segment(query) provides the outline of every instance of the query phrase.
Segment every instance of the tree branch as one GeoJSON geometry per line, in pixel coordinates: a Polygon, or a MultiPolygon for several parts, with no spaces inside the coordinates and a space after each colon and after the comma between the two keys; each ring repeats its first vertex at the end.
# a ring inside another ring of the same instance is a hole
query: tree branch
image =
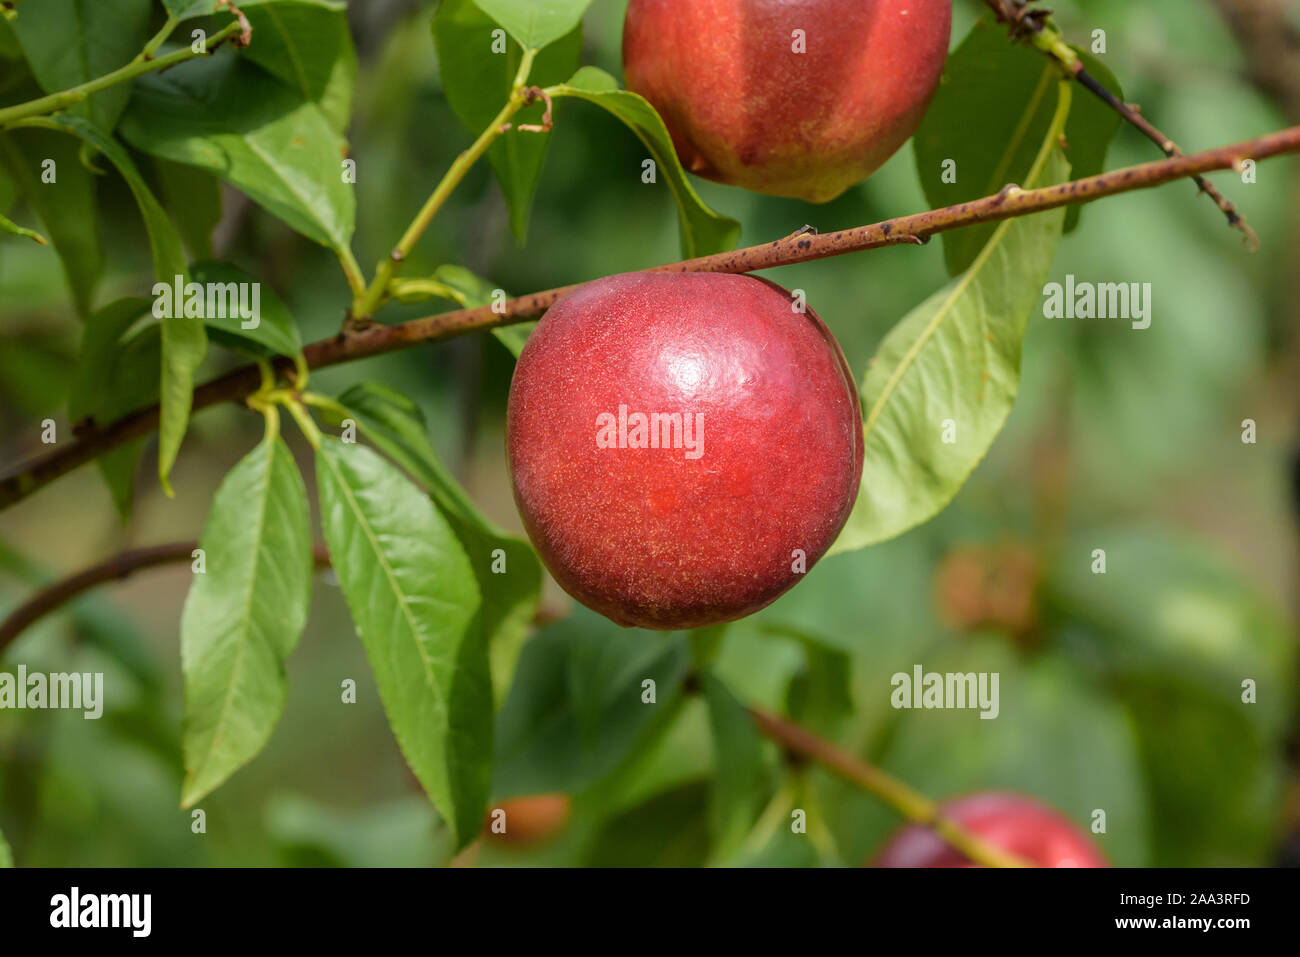
{"type": "Polygon", "coordinates": [[[783,746],[788,752],[813,760],[843,780],[879,797],[912,822],[928,827],[971,860],[987,867],[1020,867],[1033,865],[977,837],[952,820],[944,817],[938,804],[903,782],[843,751],[830,742],[774,714],[751,707],[748,713],[761,733],[783,746]]]}
{"type": "MultiPolygon", "coordinates": [[[[125,551],[83,571],[45,587],[13,611],[0,624],[0,653],[25,630],[43,617],[54,612],[93,587],[109,582],[123,580],[140,570],[165,565],[191,561],[193,551],[199,547],[199,543],[190,541],[164,544],[125,551]]],[[[324,545],[319,543],[313,549],[314,562],[317,568],[329,567],[330,560],[324,545]]]]}
{"type": "MultiPolygon", "coordinates": [[[[800,232],[772,242],[655,267],[649,271],[742,273],[888,246],[926,242],[932,235],[971,225],[1017,217],[1158,186],[1217,170],[1235,169],[1246,159],[1260,160],[1300,151],[1299,125],[1249,141],[1105,173],[1032,191],[1009,186],[997,194],[970,202],[859,227],[817,235],[800,232]]],[[[375,323],[354,327],[305,348],[304,354],[309,368],[325,367],[452,337],[536,318],[576,284],[509,300],[496,311],[490,306],[452,311],[391,326],[375,323]]],[[[7,508],[66,473],[133,438],[145,436],[157,428],[159,411],[156,404],[104,426],[95,425],[83,430],[75,442],[50,453],[0,479],[0,509],[7,508]]],[[[192,406],[196,411],[224,401],[243,399],[260,388],[260,374],[255,364],[238,368],[197,388],[192,406]]],[[[278,364],[280,371],[290,371],[292,364],[283,358],[278,364]]]]}
{"type": "MultiPolygon", "coordinates": [[[[1013,39],[1027,43],[1059,63],[1063,70],[1154,143],[1171,159],[1185,155],[1175,142],[1159,130],[1142,115],[1138,105],[1125,103],[1116,97],[1099,81],[1089,73],[1075,51],[1065,42],[1062,34],[1051,19],[1049,10],[1027,7],[1028,0],[985,0],[998,21],[1008,25],[1013,39]]],[[[1249,246],[1256,250],[1259,245],[1258,236],[1241,215],[1233,203],[1204,178],[1198,175],[1192,178],[1202,193],[1208,195],[1225,215],[1230,225],[1243,233],[1249,246]]]]}

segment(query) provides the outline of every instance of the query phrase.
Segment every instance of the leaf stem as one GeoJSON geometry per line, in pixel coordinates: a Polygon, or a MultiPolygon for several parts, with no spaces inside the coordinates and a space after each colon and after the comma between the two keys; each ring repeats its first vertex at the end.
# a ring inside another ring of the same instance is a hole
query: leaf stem
{"type": "Polygon", "coordinates": [[[364,296],[367,288],[364,275],[350,247],[345,245],[336,249],[336,253],[354,298],[364,296]]]}
{"type": "Polygon", "coordinates": [[[267,404],[263,410],[265,421],[265,426],[264,441],[269,444],[274,443],[279,436],[280,428],[280,422],[278,408],[277,404],[267,404]]]}
{"type": "Polygon", "coordinates": [[[296,397],[288,397],[283,403],[303,433],[311,447],[315,450],[319,451],[322,441],[322,435],[308,411],[296,397]]]}
{"type": "Polygon", "coordinates": [[[314,393],[304,392],[299,397],[303,404],[329,412],[342,419],[349,418],[353,414],[340,403],[328,397],[314,393]]]}
{"type": "Polygon", "coordinates": [[[525,49],[507,102],[470,147],[458,156],[431,194],[393,250],[379,265],[370,287],[353,299],[352,318],[359,320],[369,319],[388,297],[391,280],[450,195],[469,170],[487,151],[497,138],[509,129],[509,121],[528,101],[525,85],[537,51],[525,49]]]}
{"type": "Polygon", "coordinates": [[[175,15],[169,15],[163,26],[146,44],[134,62],[151,60],[156,52],[181,22],[175,15]]]}
{"type": "Polygon", "coordinates": [[[413,302],[433,298],[439,298],[458,303],[461,307],[467,305],[468,299],[464,294],[446,284],[434,279],[405,279],[395,278],[390,281],[389,290],[392,298],[404,302],[413,302]]]}
{"type": "Polygon", "coordinates": [[[843,780],[879,797],[910,821],[929,828],[973,861],[988,867],[1025,867],[1026,862],[982,840],[952,820],[944,817],[938,804],[900,780],[840,749],[828,741],[776,715],[757,708],[749,708],[749,714],[761,733],[783,746],[787,751],[814,761],[843,780]]]}
{"type": "Polygon", "coordinates": [[[239,23],[232,23],[209,39],[203,53],[197,53],[188,47],[158,58],[144,59],[138,57],[123,67],[97,78],[62,91],[20,104],[0,109],[0,129],[6,128],[21,120],[53,113],[66,109],[84,101],[93,94],[151,72],[156,72],[199,57],[212,55],[220,44],[240,32],[239,23]]]}

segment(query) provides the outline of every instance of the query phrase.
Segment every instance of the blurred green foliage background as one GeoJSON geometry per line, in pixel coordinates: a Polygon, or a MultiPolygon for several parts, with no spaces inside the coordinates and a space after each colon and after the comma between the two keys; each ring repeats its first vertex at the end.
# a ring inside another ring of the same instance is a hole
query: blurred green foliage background
{"type": "MultiPolygon", "coordinates": [[[[993,787],[1034,793],[1081,822],[1105,808],[1109,829],[1096,839],[1116,865],[1264,865],[1285,861],[1300,820],[1293,749],[1297,528],[1291,469],[1300,409],[1300,308],[1291,279],[1300,269],[1295,163],[1261,162],[1256,185],[1216,176],[1260,234],[1264,248],[1250,256],[1215,208],[1184,183],[1091,205],[1058,252],[1052,278],[1153,283],[1152,328],[1133,332],[1125,322],[1031,320],[1020,395],[1005,432],[950,508],[928,524],[884,545],[826,560],[773,607],[725,631],[716,670],[739,700],[784,710],[937,798],[993,787]],[[928,669],[1001,672],[1001,717],[889,708],[889,676],[920,662],[928,669]],[[1107,550],[1107,575],[1090,573],[1094,548],[1107,550]],[[1240,702],[1245,678],[1258,682],[1258,704],[1240,702]],[[1245,418],[1258,422],[1258,444],[1240,441],[1245,418]]],[[[338,589],[319,574],[308,630],[290,662],[289,704],[266,752],[203,803],[208,832],[197,836],[179,807],[181,682],[176,631],[190,571],[176,566],[105,588],[30,631],[0,659],[7,669],[106,671],[107,713],[99,722],[62,712],[0,712],[0,825],[20,865],[439,864],[447,856],[435,815],[400,759],[338,589]],[[339,704],[340,681],[358,680],[358,704],[339,704]]],[[[664,721],[635,723],[601,712],[594,738],[529,735],[518,694],[507,703],[499,730],[498,797],[552,790],[574,794],[573,821],[543,848],[480,847],[477,863],[699,864],[710,860],[710,815],[719,786],[705,700],[664,701],[664,721]]],[[[517,294],[678,259],[676,213],[663,185],[641,183],[642,145],[610,115],[571,100],[561,104],[526,244],[515,244],[497,184],[483,163],[464,181],[406,267],[411,276],[457,262],[517,294]]],[[[350,139],[358,167],[358,259],[378,262],[456,154],[472,141],[443,98],[429,26],[434,3],[353,0],[350,11],[362,63],[350,139]]],[[[1076,43],[1106,30],[1106,63],[1148,115],[1188,149],[1226,144],[1297,122],[1246,77],[1247,59],[1208,0],[1065,0],[1056,17],[1076,43]]],[[[217,482],[261,434],[260,418],[232,405],[196,416],[167,500],[143,466],[133,525],[122,526],[94,469],[82,469],[0,516],[0,608],[14,605],[40,582],[131,546],[196,537],[217,482]]],[[[322,392],[373,378],[421,402],[437,447],[490,517],[518,530],[504,468],[503,417],[513,358],[492,336],[474,336],[315,373],[322,392]]],[[[56,255],[11,237],[0,242],[0,449],[7,467],[38,451],[38,421],[62,416],[81,329],[56,255]]],[[[789,771],[769,748],[753,796],[758,825],[738,842],[733,863],[861,864],[899,820],[887,807],[812,770],[789,771]],[[810,835],[789,835],[790,807],[809,810],[810,835]]],[[[809,296],[860,375],[883,333],[947,279],[940,242],[786,267],[766,275],[809,296]]],[[[348,291],[333,257],[225,190],[216,251],[275,288],[312,342],[336,332],[348,291]]],[[[785,235],[809,222],[823,232],[926,209],[910,145],[868,182],[819,208],[695,181],[706,202],[743,223],[743,245],[785,235]]],[[[519,667],[535,693],[551,678],[598,683],[601,648],[631,648],[666,674],[685,666],[685,639],[625,632],[582,610],[549,584],[543,604],[553,622],[528,641],[519,667]]],[[[116,175],[96,182],[97,225],[107,265],[100,298],[144,294],[149,249],[130,195],[116,175]]],[[[585,19],[584,60],[620,76],[622,2],[597,0],[585,19]]],[[[1110,149],[1110,168],[1159,158],[1151,143],[1123,128],[1110,149]]],[[[982,6],[959,0],[952,42],[963,38],[982,6]]],[[[386,310],[388,322],[429,313],[428,304],[386,310]]],[[[213,351],[209,374],[235,361],[213,351]]],[[[22,70],[0,60],[0,81],[22,70]]]]}

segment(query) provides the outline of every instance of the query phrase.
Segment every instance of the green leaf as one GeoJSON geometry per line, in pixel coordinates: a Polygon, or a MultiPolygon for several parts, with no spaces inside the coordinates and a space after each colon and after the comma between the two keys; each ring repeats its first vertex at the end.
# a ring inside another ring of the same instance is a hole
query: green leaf
{"type": "Polygon", "coordinates": [[[99,232],[94,178],[78,161],[76,143],[49,130],[24,130],[14,135],[0,133],[0,164],[5,166],[19,190],[40,217],[46,234],[59,255],[78,314],[84,317],[92,310],[95,289],[104,269],[104,257],[99,232]],[[48,175],[55,176],[54,182],[43,182],[48,175]],[[42,165],[48,160],[53,161],[53,168],[42,165]]]}
{"type": "MultiPolygon", "coordinates": [[[[1061,233],[1065,213],[1058,210],[1000,222],[969,269],[912,311],[885,337],[862,382],[861,393],[864,411],[864,466],[858,500],[831,553],[846,551],[889,539],[932,517],[951,501],[999,434],[1018,392],[1022,342],[1029,314],[1039,300],[1061,233]]],[[[1045,186],[1067,179],[1069,168],[1056,147],[1057,134],[1049,131],[1026,185],[1045,186]]],[[[1059,131],[1068,102],[1069,87],[1061,84],[1065,93],[1052,130],[1059,131]]]]}
{"type": "Polygon", "coordinates": [[[333,129],[341,135],[345,132],[350,120],[357,67],[357,59],[344,7],[299,0],[280,0],[256,6],[242,5],[252,28],[254,41],[239,55],[256,63],[299,94],[303,100],[318,104],[333,129]]]}
{"type": "Polygon", "coordinates": [[[14,867],[14,861],[11,849],[2,832],[0,832],[0,868],[8,869],[14,867]]]}
{"type": "Polygon", "coordinates": [[[213,174],[198,168],[155,158],[153,165],[167,208],[171,213],[192,259],[209,259],[213,256],[212,235],[222,216],[222,199],[220,182],[213,174]]]}
{"type": "MultiPolygon", "coordinates": [[[[187,427],[192,401],[194,372],[206,353],[207,343],[202,320],[186,316],[182,311],[162,322],[161,414],[159,432],[159,479],[165,491],[171,495],[169,476],[187,427]]],[[[43,125],[72,133],[102,152],[118,170],[129,186],[143,215],[159,283],[172,284],[178,276],[185,278],[188,274],[184,252],[179,235],[168,217],[151,192],[125,149],[116,141],[80,117],[59,115],[39,122],[43,125]]]]}
{"type": "MultiPolygon", "coordinates": [[[[456,116],[475,137],[493,121],[510,96],[523,51],[512,43],[501,53],[494,51],[496,24],[473,0],[443,0],[433,20],[433,34],[444,92],[456,116]]],[[[532,204],[552,135],[515,130],[497,139],[487,154],[509,206],[512,231],[521,244],[526,237],[532,204]]],[[[580,24],[536,56],[528,80],[529,85],[548,86],[566,80],[580,66],[582,47],[580,24]]],[[[538,122],[540,103],[531,110],[537,117],[518,116],[513,124],[538,122]]]]}
{"type": "Polygon", "coordinates": [[[429,499],[393,466],[365,446],[325,440],[316,456],[323,529],[336,573],[372,667],[389,720],[405,758],[446,822],[457,850],[475,838],[485,814],[491,778],[493,703],[485,641],[478,620],[481,602],[470,563],[453,532],[429,499]]]}
{"type": "Polygon", "coordinates": [[[213,57],[192,61],[169,71],[140,78],[121,126],[122,135],[136,148],[159,157],[210,170],[306,237],[336,250],[345,248],[354,229],[355,201],[351,186],[343,182],[341,165],[347,147],[320,105],[309,101],[258,66],[223,50],[213,57]]]}
{"type": "Polygon", "coordinates": [[[715,859],[726,862],[744,842],[761,810],[764,798],[766,771],[763,754],[763,742],[746,709],[717,677],[710,674],[702,678],[704,694],[709,710],[717,771],[711,807],[710,823],[715,859]]]}
{"type": "MultiPolygon", "coordinates": [[[[68,417],[74,424],[106,425],[157,401],[159,392],[157,371],[161,364],[161,329],[155,324],[126,337],[128,330],[151,311],[152,301],[142,298],[127,298],[110,303],[89,317],[84,329],[77,371],[68,399],[68,417]]],[[[135,439],[111,450],[95,461],[108,486],[119,515],[124,522],[130,517],[136,470],[144,443],[144,439],[135,439]]]]}
{"type": "Polygon", "coordinates": [[[437,866],[446,856],[437,827],[437,816],[426,799],[413,793],[343,808],[298,794],[276,792],[267,802],[265,814],[266,830],[286,858],[282,866],[321,866],[324,860],[330,866],[365,868],[408,868],[437,866]]]}
{"type": "Polygon", "coordinates": [[[193,806],[261,751],[283,710],[287,689],[284,664],[305,626],[311,593],[312,548],[306,489],[284,441],[269,436],[228,473],[215,495],[200,542],[205,555],[205,571],[195,575],[181,618],[181,653],[185,684],[185,709],[182,733],[186,772],[181,806],[193,806]]]}
{"type": "Polygon", "coordinates": [[[651,105],[637,94],[618,89],[617,82],[608,73],[593,67],[582,67],[567,83],[551,89],[552,96],[572,96],[597,104],[621,120],[633,131],[652,154],[659,172],[667,182],[678,207],[682,254],[689,258],[733,249],[740,232],[739,222],[714,212],[704,204],[687,179],[663,122],[651,105]]]}
{"type": "Polygon", "coordinates": [[[442,264],[434,271],[433,279],[447,286],[455,295],[455,300],[465,307],[480,307],[490,302],[496,289],[492,283],[464,267],[453,264],[442,264]]]}
{"type": "MultiPolygon", "coordinates": [[[[225,15],[227,11],[217,9],[221,0],[162,0],[164,6],[171,15],[181,20],[215,14],[225,15]]],[[[245,12],[259,7],[273,5],[282,5],[287,3],[308,4],[329,10],[340,11],[347,9],[345,0],[242,0],[236,5],[245,12]]]]}
{"type": "Polygon", "coordinates": [[[18,187],[8,169],[2,152],[0,152],[0,213],[6,213],[11,210],[18,197],[18,187]]]}
{"type": "Polygon", "coordinates": [[[595,819],[639,806],[652,797],[691,782],[708,782],[715,776],[716,768],[707,702],[697,695],[676,697],[651,723],[649,729],[638,736],[632,750],[613,772],[575,794],[575,812],[585,819],[595,819]]]}
{"type": "Polygon", "coordinates": [[[687,636],[691,654],[692,668],[698,672],[703,672],[711,668],[717,660],[731,623],[725,623],[704,626],[690,630],[687,636]]]}
{"type": "Polygon", "coordinates": [[[268,284],[260,282],[241,269],[228,263],[204,262],[191,266],[191,277],[194,282],[205,285],[214,284],[224,287],[221,295],[212,299],[217,308],[206,308],[204,321],[211,339],[221,345],[260,358],[281,355],[293,358],[301,354],[302,346],[298,327],[292,314],[268,284]],[[246,298],[231,299],[230,283],[248,290],[249,297],[257,290],[256,326],[244,328],[245,324],[255,320],[237,314],[236,303],[248,303],[246,298]]]}
{"type": "Polygon", "coordinates": [[[667,635],[622,628],[580,607],[567,618],[540,631],[525,643],[517,671],[528,679],[515,682],[498,717],[494,795],[501,798],[527,794],[580,791],[612,772],[669,718],[681,694],[681,684],[689,666],[689,650],[682,634],[667,635]],[[644,702],[646,679],[655,681],[655,703],[644,702]]]}
{"type": "Polygon", "coordinates": [[[1296,697],[1294,635],[1280,609],[1275,608],[1251,582],[1203,545],[1183,536],[1120,528],[1102,528],[1071,540],[1061,552],[1063,560],[1050,579],[1053,605],[1063,609],[1083,627],[1064,636],[1063,641],[1078,658],[1112,677],[1125,680],[1157,680],[1238,708],[1266,739],[1276,741],[1286,730],[1296,697]],[[1256,681],[1257,704],[1241,705],[1244,679],[1256,681]],[[1105,549],[1106,573],[1093,574],[1093,549],[1105,549]]]}
{"type": "Polygon", "coordinates": [[[120,143],[86,121],[76,116],[57,115],[39,122],[49,128],[57,128],[76,136],[102,153],[112,162],[128,185],[140,208],[149,238],[157,279],[163,280],[186,274],[186,262],[180,238],[170,220],[148,187],[136,166],[120,143]]]}
{"type": "Polygon", "coordinates": [[[803,666],[795,673],[787,690],[786,707],[791,717],[802,725],[824,736],[836,737],[842,722],[854,711],[850,688],[852,664],[848,654],[841,649],[830,647],[813,635],[781,627],[769,627],[765,631],[794,638],[800,643],[805,658],[803,666]]]}
{"type": "Polygon", "coordinates": [[[1134,715],[1146,786],[1153,806],[1160,811],[1150,816],[1155,867],[1256,867],[1272,865],[1284,836],[1282,824],[1285,817],[1287,768],[1281,744],[1263,733],[1250,711],[1255,707],[1186,685],[1178,678],[1155,674],[1121,679],[1117,690],[1134,715]]]}
{"type": "Polygon", "coordinates": [[[13,61],[23,59],[23,54],[9,21],[0,17],[0,59],[13,61]]]}
{"type": "Polygon", "coordinates": [[[533,321],[493,329],[492,333],[511,353],[517,360],[520,356],[532,331],[536,328],[537,322],[533,321]]]}
{"type": "Polygon", "coordinates": [[[540,50],[570,33],[579,26],[583,15],[592,0],[475,0],[478,6],[495,21],[503,26],[520,45],[528,49],[540,50]]]}
{"type": "Polygon", "coordinates": [[[503,696],[540,598],[543,571],[535,552],[527,542],[509,535],[484,516],[443,464],[429,440],[426,423],[418,406],[405,396],[377,383],[360,383],[339,396],[339,402],[356,418],[366,436],[425,486],[452,527],[469,558],[483,599],[481,624],[489,646],[494,684],[499,698],[503,696]]]}
{"type": "Polygon", "coordinates": [[[151,300],[141,297],[132,297],[114,301],[98,310],[88,318],[83,331],[76,376],[69,395],[68,416],[73,423],[82,424],[107,425],[131,410],[133,401],[144,405],[152,401],[151,394],[156,394],[156,380],[140,382],[115,373],[115,366],[121,351],[121,341],[128,330],[151,310],[151,300]],[[134,395],[125,395],[118,386],[131,386],[137,391],[134,395]]]}
{"type": "Polygon", "coordinates": [[[693,868],[704,865],[709,836],[708,793],[705,784],[695,782],[658,795],[641,805],[605,823],[596,837],[584,851],[581,866],[590,868],[637,867],[693,868]]]}
{"type": "Polygon", "coordinates": [[[43,328],[13,322],[10,329],[0,331],[0,401],[13,417],[41,420],[54,408],[65,402],[76,365],[75,353],[68,340],[66,327],[52,323],[43,328]]]}
{"type": "MultiPolygon", "coordinates": [[[[1024,186],[1051,122],[1056,105],[1055,88],[1061,72],[1038,51],[1009,41],[1003,28],[986,17],[977,23],[962,44],[950,55],[939,90],[915,136],[915,153],[918,172],[928,201],[935,207],[959,204],[996,193],[1011,182],[1024,186]],[[955,182],[944,182],[949,161],[955,164],[955,182]]],[[[1101,171],[1107,149],[1119,125],[1119,116],[1082,88],[1077,88],[1065,130],[1065,154],[1075,177],[1089,176],[1101,171]]],[[[958,275],[972,264],[998,226],[995,222],[944,233],[945,257],[951,275],[958,275]]],[[[1090,57],[1084,61],[1111,90],[1120,91],[1111,73],[1090,57]]],[[[1077,221],[1077,208],[1067,216],[1067,225],[1077,221]]]]}
{"type": "MultiPolygon", "coordinates": [[[[148,40],[152,0],[42,0],[25,3],[19,17],[10,25],[41,88],[47,93],[56,93],[100,77],[128,64],[148,40]]],[[[101,91],[73,107],[71,112],[89,119],[106,132],[112,132],[130,96],[130,84],[121,84],[101,91]]]]}
{"type": "Polygon", "coordinates": [[[216,12],[219,0],[162,0],[163,5],[170,16],[181,19],[212,14],[216,12]]]}

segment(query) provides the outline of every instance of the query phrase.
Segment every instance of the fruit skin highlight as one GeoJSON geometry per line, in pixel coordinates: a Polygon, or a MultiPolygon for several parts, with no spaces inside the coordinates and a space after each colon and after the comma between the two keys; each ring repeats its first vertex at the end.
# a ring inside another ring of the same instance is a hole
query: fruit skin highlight
{"type": "Polygon", "coordinates": [[[863,456],[862,416],[856,386],[839,346],[818,316],[777,285],[750,276],[696,273],[631,273],[597,280],[563,297],[540,321],[519,358],[510,389],[507,429],[508,460],[515,499],[528,534],[554,577],[571,596],[622,625],[661,629],[693,628],[743,617],[770,603],[794,584],[831,545],[850,513],[861,479],[863,456]],[[648,433],[635,427],[635,413],[661,416],[656,438],[678,439],[662,418],[680,413],[683,426],[676,447],[640,447],[648,433]],[[621,412],[627,417],[626,442],[622,440],[621,412]]]}
{"type": "MultiPolygon", "coordinates": [[[[943,804],[942,813],[975,835],[998,847],[1040,867],[1110,867],[1108,862],[1090,838],[1071,821],[1053,809],[1033,799],[1013,793],[985,792],[953,800],[943,804]]],[[[872,862],[875,867],[898,868],[938,867],[979,867],[929,829],[918,825],[908,825],[896,832],[872,862]]]]}
{"type": "Polygon", "coordinates": [[[938,84],[947,55],[953,9],[948,0],[630,0],[624,26],[623,56],[626,87],[648,99],[664,120],[684,167],[706,178],[774,195],[825,203],[872,174],[915,133],[938,84]],[[794,52],[796,30],[802,30],[805,53],[794,52]]]}

